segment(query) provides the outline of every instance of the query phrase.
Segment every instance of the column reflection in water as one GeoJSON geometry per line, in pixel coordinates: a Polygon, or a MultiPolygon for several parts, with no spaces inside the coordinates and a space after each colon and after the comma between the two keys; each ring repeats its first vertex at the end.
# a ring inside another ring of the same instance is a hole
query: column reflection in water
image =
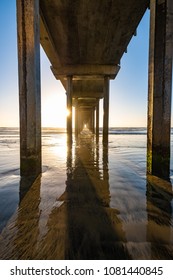
{"type": "Polygon", "coordinates": [[[171,202],[173,198],[172,186],[171,183],[161,179],[154,176],[148,176],[147,185],[147,193],[146,191],[147,198],[147,212],[148,216],[147,233],[147,242],[150,242],[151,246],[151,252],[150,259],[173,259],[173,227],[172,229],[173,222],[172,209],[171,202]]]}
{"type": "Polygon", "coordinates": [[[68,146],[67,154],[66,185],[62,193],[52,200],[51,190],[57,182],[45,174],[42,183],[42,192],[40,195],[40,188],[41,178],[39,177],[34,181],[27,178],[22,178],[20,186],[20,201],[19,208],[9,226],[0,241],[0,258],[7,259],[109,259],[129,259],[130,257],[126,249],[126,239],[121,220],[119,217],[119,211],[115,208],[110,208],[109,174],[108,163],[108,150],[104,147],[95,144],[94,137],[90,135],[78,138],[78,143],[68,146]],[[42,197],[47,187],[47,191],[44,198],[42,197]],[[53,181],[52,185],[49,184],[52,179],[53,181]],[[43,182],[47,185],[43,187],[43,182]]]}
{"type": "Polygon", "coordinates": [[[95,147],[94,138],[85,136],[80,138],[78,145],[75,149],[75,153],[74,160],[71,159],[72,154],[70,149],[68,150],[67,163],[67,172],[66,193],[65,197],[67,206],[67,234],[65,256],[66,259],[128,259],[129,257],[127,252],[122,243],[126,241],[121,222],[117,215],[116,209],[111,209],[109,205],[110,196],[109,189],[108,162],[108,149],[103,149],[103,170],[104,168],[103,177],[99,168],[99,146],[95,147]]]}
{"type": "Polygon", "coordinates": [[[39,219],[40,213],[39,209],[40,199],[40,192],[41,176],[36,178],[32,177],[26,177],[22,176],[20,183],[20,196],[19,207],[17,212],[14,216],[5,232],[3,233],[5,237],[3,244],[3,247],[1,243],[0,245],[1,250],[0,254],[0,258],[7,259],[34,259],[37,254],[37,241],[39,234],[39,219]]]}

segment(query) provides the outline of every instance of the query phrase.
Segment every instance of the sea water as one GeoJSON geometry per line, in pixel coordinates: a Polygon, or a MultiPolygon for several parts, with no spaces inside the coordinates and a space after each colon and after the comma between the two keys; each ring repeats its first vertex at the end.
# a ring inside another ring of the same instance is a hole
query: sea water
{"type": "MultiPolygon", "coordinates": [[[[151,178],[152,185],[146,176],[146,128],[109,128],[109,142],[108,147],[103,147],[101,133],[97,144],[94,137],[83,137],[76,142],[74,138],[72,147],[66,147],[66,132],[62,129],[42,129],[42,174],[36,181],[30,182],[28,178],[20,178],[19,159],[19,130],[15,128],[0,128],[0,230],[1,234],[0,251],[0,258],[5,259],[117,259],[171,259],[173,255],[173,204],[172,195],[173,165],[173,157],[171,152],[171,183],[160,181],[157,189],[157,178],[151,178]]],[[[171,136],[171,151],[173,146],[173,141],[171,136]]]]}

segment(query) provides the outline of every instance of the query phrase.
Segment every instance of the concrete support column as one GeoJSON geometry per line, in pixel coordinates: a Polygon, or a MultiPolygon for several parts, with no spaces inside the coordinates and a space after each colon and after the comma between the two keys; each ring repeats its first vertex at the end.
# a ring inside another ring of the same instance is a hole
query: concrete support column
{"type": "Polygon", "coordinates": [[[75,101],[75,137],[78,137],[79,131],[79,127],[78,123],[79,119],[79,110],[78,106],[79,108],[78,103],[78,98],[76,98],[75,101]]]}
{"type": "Polygon", "coordinates": [[[95,107],[93,107],[92,110],[92,131],[94,135],[95,133],[95,107]]]}
{"type": "MultiPolygon", "coordinates": [[[[78,106],[78,133],[79,135],[82,129],[81,124],[82,114],[80,106],[78,106]]],[[[79,105],[79,104],[78,103],[78,105],[79,105]]]]}
{"type": "Polygon", "coordinates": [[[173,0],[151,0],[150,15],[150,38],[149,61],[149,79],[148,102],[148,123],[147,146],[147,172],[151,174],[166,178],[169,178],[170,160],[170,139],[171,117],[171,98],[172,76],[172,66],[173,44],[173,0]]]}
{"type": "Polygon", "coordinates": [[[104,92],[103,109],[103,143],[106,144],[108,143],[108,138],[109,122],[109,78],[107,75],[104,79],[104,92]]]}
{"type": "Polygon", "coordinates": [[[99,138],[99,99],[98,99],[96,107],[96,140],[100,139],[99,138]]]}
{"type": "Polygon", "coordinates": [[[72,143],[72,76],[67,76],[67,108],[68,112],[67,121],[67,141],[68,143],[72,143]]]}
{"type": "Polygon", "coordinates": [[[18,46],[18,58],[19,80],[19,98],[20,120],[20,164],[21,176],[37,176],[41,171],[41,109],[40,86],[40,45],[39,22],[39,0],[17,0],[17,24],[18,46]]]}

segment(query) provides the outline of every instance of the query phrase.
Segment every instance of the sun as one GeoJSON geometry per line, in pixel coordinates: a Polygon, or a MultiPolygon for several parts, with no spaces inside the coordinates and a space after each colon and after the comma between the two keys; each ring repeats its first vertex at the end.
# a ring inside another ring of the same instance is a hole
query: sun
{"type": "Polygon", "coordinates": [[[70,112],[67,108],[66,110],[66,115],[67,117],[70,116],[70,112]]]}

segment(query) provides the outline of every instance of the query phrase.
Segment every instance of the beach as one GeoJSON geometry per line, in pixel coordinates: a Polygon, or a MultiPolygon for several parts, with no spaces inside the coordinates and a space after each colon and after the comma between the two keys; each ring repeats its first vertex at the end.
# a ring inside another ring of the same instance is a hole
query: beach
{"type": "Polygon", "coordinates": [[[33,178],[20,177],[19,148],[19,131],[15,128],[0,128],[0,147],[1,151],[0,166],[0,259],[66,259],[70,260],[79,259],[161,259],[173,259],[173,197],[172,193],[173,175],[173,140],[171,136],[171,162],[170,183],[153,176],[146,176],[146,149],[147,137],[145,128],[109,128],[109,142],[107,147],[102,145],[102,138],[101,133],[98,143],[93,135],[83,135],[76,141],[73,137],[73,143],[71,147],[67,147],[66,140],[66,134],[63,129],[47,128],[42,131],[42,173],[37,179],[33,178]]]}

